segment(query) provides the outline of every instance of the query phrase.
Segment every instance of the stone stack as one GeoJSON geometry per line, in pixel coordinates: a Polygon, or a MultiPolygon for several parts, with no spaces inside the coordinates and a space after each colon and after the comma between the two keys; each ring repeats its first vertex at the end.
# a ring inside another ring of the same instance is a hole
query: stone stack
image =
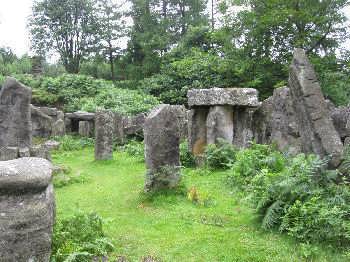
{"type": "Polygon", "coordinates": [[[109,111],[98,111],[95,116],[95,160],[106,160],[113,159],[113,140],[114,126],[115,122],[113,113],[109,111]]]}
{"type": "Polygon", "coordinates": [[[189,90],[188,95],[188,104],[191,109],[189,116],[189,143],[190,151],[196,155],[202,155],[207,144],[215,144],[220,138],[239,147],[246,147],[253,138],[253,131],[251,127],[253,109],[259,106],[257,90],[249,88],[213,88],[211,89],[197,89],[189,90]]]}
{"type": "Polygon", "coordinates": [[[36,158],[22,158],[15,160],[0,162],[0,247],[1,261],[49,261],[51,252],[51,243],[54,220],[54,213],[55,205],[53,188],[51,180],[51,165],[47,160],[36,158]]]}
{"type": "Polygon", "coordinates": [[[145,191],[153,191],[163,189],[175,188],[178,184],[180,180],[180,159],[179,148],[181,132],[181,120],[184,116],[178,106],[165,105],[163,104],[152,110],[146,119],[144,127],[145,152],[147,171],[145,185],[145,191]]]}

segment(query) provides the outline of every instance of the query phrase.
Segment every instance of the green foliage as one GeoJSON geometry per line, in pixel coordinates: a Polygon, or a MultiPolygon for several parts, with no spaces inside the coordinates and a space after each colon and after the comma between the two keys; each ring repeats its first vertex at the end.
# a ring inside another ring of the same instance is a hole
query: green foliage
{"type": "Polygon", "coordinates": [[[53,171],[53,183],[55,188],[59,188],[74,184],[84,183],[88,181],[88,177],[87,179],[83,174],[73,174],[71,168],[63,166],[56,166],[54,170],[53,171]]]}
{"type": "Polygon", "coordinates": [[[193,154],[189,151],[188,144],[187,142],[184,142],[180,144],[180,161],[182,166],[185,167],[194,167],[196,163],[195,162],[195,158],[193,154]]]}
{"type": "Polygon", "coordinates": [[[237,149],[232,146],[232,144],[231,144],[226,141],[220,138],[217,144],[212,144],[208,145],[205,151],[205,158],[206,164],[209,168],[218,169],[226,169],[230,168],[233,164],[235,162],[236,158],[237,149]]]}
{"type": "Polygon", "coordinates": [[[106,237],[103,228],[103,221],[101,217],[93,213],[88,213],[78,212],[69,218],[56,221],[53,237],[51,261],[56,262],[65,262],[69,261],[74,262],[88,262],[95,256],[105,256],[114,249],[114,247],[110,239],[106,237]]]}
{"type": "Polygon", "coordinates": [[[129,155],[138,159],[142,161],[144,161],[145,157],[144,150],[144,144],[145,143],[134,140],[129,140],[126,144],[120,147],[122,151],[126,152],[129,155]]]}
{"type": "Polygon", "coordinates": [[[69,135],[64,135],[66,136],[58,137],[54,137],[55,140],[61,143],[60,144],[59,150],[62,151],[74,151],[83,149],[84,147],[93,146],[94,144],[94,139],[92,138],[81,137],[77,137],[69,135]]]}

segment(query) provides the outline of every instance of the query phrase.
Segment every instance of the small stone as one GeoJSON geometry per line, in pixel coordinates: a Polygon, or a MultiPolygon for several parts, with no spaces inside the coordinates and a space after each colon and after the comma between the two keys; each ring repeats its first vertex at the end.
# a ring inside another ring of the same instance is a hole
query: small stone
{"type": "Polygon", "coordinates": [[[45,142],[44,145],[49,151],[54,150],[55,150],[59,149],[60,145],[61,144],[57,141],[51,140],[49,140],[45,142]]]}

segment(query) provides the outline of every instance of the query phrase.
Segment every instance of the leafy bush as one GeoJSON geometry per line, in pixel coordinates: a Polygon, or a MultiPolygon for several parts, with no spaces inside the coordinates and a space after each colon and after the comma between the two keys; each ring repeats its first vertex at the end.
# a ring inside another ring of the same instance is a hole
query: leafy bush
{"type": "Polygon", "coordinates": [[[55,188],[59,188],[67,186],[73,184],[78,184],[87,182],[89,180],[82,174],[76,175],[72,174],[71,170],[69,167],[61,166],[57,166],[53,171],[53,183],[55,188]]]}
{"type": "Polygon", "coordinates": [[[134,140],[130,140],[125,145],[121,146],[121,150],[125,152],[131,156],[139,159],[142,161],[144,161],[145,157],[144,152],[144,144],[145,143],[134,140]]]}
{"type": "Polygon", "coordinates": [[[110,239],[106,237],[103,228],[103,221],[101,217],[93,213],[88,214],[80,212],[78,212],[71,217],[66,219],[56,221],[53,237],[51,261],[56,262],[70,261],[79,262],[91,261],[94,256],[105,256],[114,249],[114,247],[110,239]]]}
{"type": "Polygon", "coordinates": [[[195,159],[194,155],[190,152],[188,148],[188,143],[186,142],[184,142],[180,144],[180,161],[182,166],[187,167],[193,167],[196,165],[195,160],[195,159]]]}
{"type": "Polygon", "coordinates": [[[206,147],[205,154],[205,158],[206,164],[209,168],[218,169],[227,169],[231,167],[235,161],[236,157],[237,149],[236,149],[229,143],[222,139],[219,139],[218,143],[216,144],[211,144],[206,147]]]}
{"type": "Polygon", "coordinates": [[[60,144],[59,150],[64,151],[71,151],[80,150],[88,146],[93,146],[94,144],[94,139],[92,138],[81,137],[77,137],[69,135],[64,135],[66,136],[58,137],[54,137],[54,141],[55,140],[61,143],[60,144]]]}

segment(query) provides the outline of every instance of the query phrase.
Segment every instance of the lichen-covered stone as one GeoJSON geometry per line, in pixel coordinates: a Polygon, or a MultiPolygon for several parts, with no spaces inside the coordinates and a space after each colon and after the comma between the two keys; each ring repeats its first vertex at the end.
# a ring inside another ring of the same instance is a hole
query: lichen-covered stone
{"type": "Polygon", "coordinates": [[[91,137],[93,132],[93,126],[91,122],[89,121],[79,121],[79,135],[85,137],[91,137]]]}
{"type": "Polygon", "coordinates": [[[97,111],[95,117],[95,160],[107,160],[113,158],[113,142],[114,124],[115,124],[113,112],[107,111],[97,111]]]}
{"type": "Polygon", "coordinates": [[[143,134],[143,130],[146,117],[146,114],[142,113],[141,113],[134,116],[128,116],[123,118],[123,122],[124,134],[128,136],[129,135],[137,136],[141,136],[141,138],[143,134]]]}
{"type": "Polygon", "coordinates": [[[254,123],[252,127],[253,129],[254,139],[256,143],[263,144],[269,144],[271,140],[272,126],[273,101],[273,97],[269,97],[262,102],[260,107],[259,107],[254,111],[253,118],[253,123],[254,123]]]}
{"type": "Polygon", "coordinates": [[[64,136],[66,132],[66,126],[64,120],[60,119],[59,119],[54,123],[53,122],[52,129],[52,136],[64,136]]]}
{"type": "Polygon", "coordinates": [[[163,104],[152,110],[146,119],[144,127],[145,154],[147,170],[145,185],[145,191],[152,191],[167,188],[173,188],[177,186],[180,180],[180,158],[179,154],[180,134],[181,133],[180,128],[181,110],[176,106],[166,105],[163,104]]]}
{"type": "Polygon", "coordinates": [[[124,126],[124,119],[123,115],[122,115],[118,113],[114,113],[114,138],[119,144],[123,144],[125,139],[124,126]]]}
{"type": "Polygon", "coordinates": [[[5,161],[10,160],[17,159],[19,155],[19,151],[18,147],[3,147],[1,148],[0,149],[0,161],[5,161]]]}
{"type": "Polygon", "coordinates": [[[46,110],[42,110],[42,108],[34,107],[36,106],[31,106],[31,111],[32,131],[32,135],[36,137],[44,137],[46,138],[51,136],[52,132],[53,118],[46,114],[45,115],[46,110]]]}
{"type": "Polygon", "coordinates": [[[35,158],[22,158],[14,160],[0,162],[0,247],[1,261],[17,261],[21,262],[34,261],[41,261],[45,262],[49,261],[51,252],[51,243],[54,220],[54,211],[55,207],[53,187],[51,183],[51,165],[47,160],[35,158]]]}
{"type": "Polygon", "coordinates": [[[83,111],[79,111],[71,113],[66,113],[65,116],[66,118],[79,120],[80,121],[94,121],[95,117],[95,113],[91,113],[83,111]]]}
{"type": "Polygon", "coordinates": [[[188,104],[190,107],[199,106],[204,106],[227,105],[235,106],[256,107],[260,105],[258,99],[258,93],[256,89],[248,88],[213,88],[209,89],[193,89],[189,90],[187,94],[188,100],[188,104]]]}
{"type": "Polygon", "coordinates": [[[51,155],[49,149],[44,145],[35,145],[30,148],[30,156],[33,157],[47,159],[45,160],[51,161],[51,155]]]}
{"type": "Polygon", "coordinates": [[[253,118],[254,110],[256,109],[238,107],[240,108],[235,108],[233,119],[234,117],[233,130],[234,135],[233,140],[233,145],[238,148],[245,148],[249,147],[254,138],[253,127],[253,118]]]}
{"type": "Polygon", "coordinates": [[[300,49],[295,49],[292,63],[290,67],[289,84],[294,110],[296,114],[296,118],[302,142],[302,150],[306,153],[314,153],[323,157],[330,154],[332,157],[330,164],[334,167],[338,166],[341,161],[343,149],[343,145],[330,117],[330,113],[323,95],[313,67],[307,57],[304,50],[300,49]]]}
{"type": "Polygon", "coordinates": [[[0,147],[30,147],[32,142],[31,108],[31,96],[32,94],[31,89],[16,81],[16,79],[8,77],[6,80],[0,92],[0,147]]]}
{"type": "Polygon", "coordinates": [[[205,148],[207,144],[207,129],[206,127],[207,117],[209,110],[209,109],[204,107],[200,107],[195,109],[191,109],[189,114],[188,117],[188,136],[189,151],[193,153],[195,156],[199,156],[203,154],[205,150],[205,148]]]}
{"type": "Polygon", "coordinates": [[[225,140],[229,143],[232,143],[233,139],[233,106],[212,106],[209,110],[206,121],[207,135],[207,144],[213,144],[217,143],[219,139],[225,140]]]}

